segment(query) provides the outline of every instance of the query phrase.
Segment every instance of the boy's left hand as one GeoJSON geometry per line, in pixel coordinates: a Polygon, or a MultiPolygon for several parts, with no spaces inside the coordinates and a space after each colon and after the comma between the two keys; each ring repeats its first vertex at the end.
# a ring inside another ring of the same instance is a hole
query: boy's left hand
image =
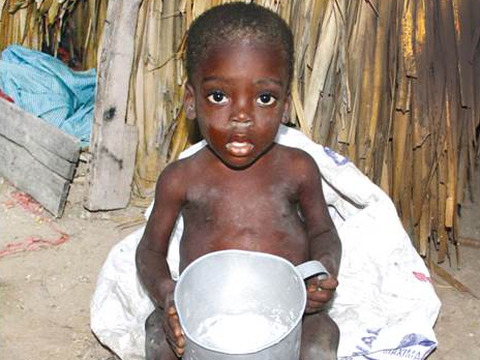
{"type": "Polygon", "coordinates": [[[320,280],[316,277],[312,278],[307,281],[307,303],[305,313],[308,314],[314,313],[322,310],[329,301],[331,300],[338,285],[338,281],[336,277],[331,276],[325,279],[320,280]]]}

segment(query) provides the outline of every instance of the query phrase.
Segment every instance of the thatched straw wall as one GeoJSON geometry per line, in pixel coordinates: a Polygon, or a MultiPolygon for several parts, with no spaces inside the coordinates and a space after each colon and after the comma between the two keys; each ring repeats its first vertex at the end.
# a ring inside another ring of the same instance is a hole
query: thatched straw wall
{"type": "MultiPolygon", "coordinates": [[[[457,206],[463,199],[477,156],[480,113],[480,2],[476,0],[259,0],[258,2],[280,13],[292,27],[296,42],[296,73],[292,94],[293,98],[292,121],[313,139],[345,155],[393,198],[406,229],[410,232],[420,253],[427,256],[434,247],[437,260],[444,261],[451,245],[456,243],[457,221],[457,206]]],[[[136,36],[135,60],[131,80],[127,122],[138,126],[140,133],[133,192],[141,196],[150,196],[158,174],[189,142],[194,126],[186,120],[182,107],[183,87],[185,76],[182,61],[185,32],[192,20],[206,9],[224,1],[162,0],[144,0],[140,10],[136,36]]],[[[71,17],[82,18],[88,29],[73,38],[85,58],[84,63],[93,65],[102,16],[92,10],[105,5],[103,1],[87,1],[83,6],[90,17],[81,17],[72,12],[71,17]]],[[[15,26],[10,24],[5,5],[2,12],[2,29],[7,26],[12,37],[38,49],[40,33],[45,34],[45,25],[36,25],[39,30],[23,38],[19,29],[30,23],[26,14],[15,26]]],[[[8,36],[2,31],[1,37],[3,46],[8,36]]],[[[66,7],[75,1],[63,3],[62,7],[66,7]]]]}
{"type": "Polygon", "coordinates": [[[87,69],[96,67],[97,59],[97,51],[100,44],[108,0],[62,0],[0,0],[1,17],[0,22],[0,51],[10,44],[21,44],[27,47],[57,55],[60,46],[68,53],[62,58],[70,60],[71,64],[80,69],[87,69]]]}

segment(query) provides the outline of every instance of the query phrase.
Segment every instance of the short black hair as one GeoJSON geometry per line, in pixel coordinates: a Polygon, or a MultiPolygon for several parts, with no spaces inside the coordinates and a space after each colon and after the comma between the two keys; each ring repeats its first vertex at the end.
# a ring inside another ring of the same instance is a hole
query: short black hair
{"type": "Polygon", "coordinates": [[[205,57],[212,46],[231,43],[232,41],[244,39],[252,39],[254,44],[267,44],[278,47],[287,64],[287,69],[290,83],[293,75],[294,57],[293,35],[287,23],[277,14],[262,6],[253,3],[233,2],[214,7],[205,12],[192,22],[187,34],[186,55],[186,65],[187,75],[190,81],[192,80],[196,65],[205,57]]]}

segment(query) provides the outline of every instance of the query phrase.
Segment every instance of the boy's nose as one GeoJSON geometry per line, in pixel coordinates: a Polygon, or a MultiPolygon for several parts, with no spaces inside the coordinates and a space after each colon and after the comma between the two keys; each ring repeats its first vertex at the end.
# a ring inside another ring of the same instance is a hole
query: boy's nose
{"type": "Polygon", "coordinates": [[[249,126],[253,125],[253,121],[251,117],[245,113],[242,113],[231,117],[231,119],[230,120],[232,125],[238,127],[251,127],[249,126]]]}
{"type": "Polygon", "coordinates": [[[242,107],[239,103],[233,111],[230,117],[230,121],[232,125],[240,127],[248,127],[252,125],[253,125],[253,118],[251,114],[251,108],[250,110],[246,104],[245,103],[242,107]]]}

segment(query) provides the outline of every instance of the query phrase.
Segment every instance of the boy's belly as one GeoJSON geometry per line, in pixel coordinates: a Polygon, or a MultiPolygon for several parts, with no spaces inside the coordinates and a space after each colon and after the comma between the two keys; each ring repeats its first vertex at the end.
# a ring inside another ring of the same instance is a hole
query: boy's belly
{"type": "Polygon", "coordinates": [[[290,261],[295,265],[299,264],[309,259],[307,237],[302,224],[289,224],[286,228],[284,223],[281,228],[273,229],[266,229],[270,226],[266,225],[262,228],[257,228],[245,227],[233,229],[217,229],[217,231],[203,231],[199,229],[192,231],[186,226],[180,245],[180,271],[197,258],[208,253],[221,250],[234,249],[264,252],[280,256],[290,261]]]}

